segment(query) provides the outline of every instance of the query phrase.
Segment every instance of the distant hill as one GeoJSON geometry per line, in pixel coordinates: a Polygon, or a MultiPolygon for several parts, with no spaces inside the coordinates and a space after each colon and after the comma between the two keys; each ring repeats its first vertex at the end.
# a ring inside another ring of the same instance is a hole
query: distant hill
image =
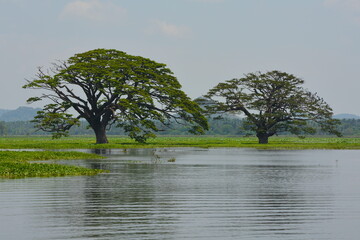
{"type": "Polygon", "coordinates": [[[360,116],[352,114],[345,113],[343,114],[337,114],[333,116],[333,118],[338,119],[360,119],[360,116]]]}
{"type": "Polygon", "coordinates": [[[0,109],[0,121],[10,122],[13,121],[28,121],[33,119],[37,112],[37,111],[41,110],[40,108],[24,107],[20,107],[14,110],[8,110],[0,109]]]}
{"type": "Polygon", "coordinates": [[[0,116],[4,113],[5,113],[9,111],[12,111],[10,110],[4,109],[0,109],[0,116]]]}

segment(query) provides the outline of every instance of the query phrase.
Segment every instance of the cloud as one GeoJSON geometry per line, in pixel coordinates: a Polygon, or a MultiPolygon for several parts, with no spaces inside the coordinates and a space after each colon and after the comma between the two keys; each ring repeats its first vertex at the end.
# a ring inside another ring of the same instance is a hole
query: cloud
{"type": "Polygon", "coordinates": [[[81,19],[94,21],[99,22],[103,22],[110,21],[122,18],[126,15],[126,10],[120,6],[116,5],[109,1],[101,0],[103,1],[97,0],[77,0],[71,2],[67,4],[60,14],[60,19],[64,20],[71,19],[81,19]]]}
{"type": "Polygon", "coordinates": [[[155,20],[152,25],[148,30],[147,32],[151,34],[161,33],[162,34],[171,37],[180,38],[184,38],[189,36],[191,32],[190,28],[183,26],[172,24],[165,21],[155,20]]]}

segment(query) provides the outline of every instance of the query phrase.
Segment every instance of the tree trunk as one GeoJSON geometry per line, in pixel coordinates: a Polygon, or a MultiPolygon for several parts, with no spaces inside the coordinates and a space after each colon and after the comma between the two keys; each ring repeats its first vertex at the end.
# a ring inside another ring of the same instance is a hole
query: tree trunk
{"type": "Polygon", "coordinates": [[[108,140],[106,134],[106,126],[103,126],[100,124],[94,127],[93,128],[94,131],[96,136],[96,142],[97,144],[101,144],[108,143],[108,140]]]}
{"type": "Polygon", "coordinates": [[[268,138],[269,138],[268,134],[264,134],[258,133],[257,135],[258,139],[258,143],[261,144],[268,144],[268,138]]]}

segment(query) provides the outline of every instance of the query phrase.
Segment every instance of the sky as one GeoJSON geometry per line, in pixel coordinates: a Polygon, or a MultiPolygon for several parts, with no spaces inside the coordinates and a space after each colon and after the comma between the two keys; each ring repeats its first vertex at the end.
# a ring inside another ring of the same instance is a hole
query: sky
{"type": "Polygon", "coordinates": [[[77,53],[99,48],[117,49],[131,54],[148,58],[167,65],[178,79],[186,93],[192,98],[201,96],[218,83],[235,78],[239,78],[250,72],[279,70],[293,74],[305,81],[304,87],[322,97],[333,109],[335,114],[344,113],[360,114],[360,0],[163,0],[0,0],[0,109],[15,109],[20,106],[42,107],[39,105],[27,105],[26,99],[40,94],[39,90],[21,89],[25,82],[34,78],[38,67],[46,67],[57,60],[65,60],[77,53]]]}

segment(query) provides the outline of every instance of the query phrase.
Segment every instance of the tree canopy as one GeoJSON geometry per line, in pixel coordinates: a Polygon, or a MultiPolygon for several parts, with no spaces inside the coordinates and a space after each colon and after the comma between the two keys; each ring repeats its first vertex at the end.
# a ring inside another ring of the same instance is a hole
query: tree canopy
{"type": "Polygon", "coordinates": [[[251,130],[255,131],[260,143],[268,143],[268,138],[280,132],[286,131],[298,135],[306,133],[315,133],[316,129],[313,124],[309,124],[309,122],[316,123],[322,131],[330,132],[339,136],[341,135],[336,129],[339,121],[331,118],[333,114],[331,107],[321,98],[316,93],[312,93],[301,86],[305,81],[288,73],[277,71],[272,71],[264,73],[258,72],[246,74],[243,78],[229,80],[219,84],[210,90],[205,96],[208,100],[202,102],[207,102],[206,107],[209,113],[216,113],[221,114],[227,112],[246,114],[245,125],[251,130]]]}
{"type": "Polygon", "coordinates": [[[106,130],[113,125],[123,127],[130,137],[140,142],[145,142],[147,138],[155,136],[154,132],[159,131],[174,121],[188,125],[190,133],[201,134],[208,129],[207,119],[202,115],[202,109],[181,90],[181,85],[171,71],[165,64],[159,63],[143,57],[129,55],[124,52],[112,49],[97,49],[77,54],[65,61],[53,63],[51,68],[45,71],[40,67],[34,80],[28,80],[24,88],[46,90],[41,96],[28,99],[29,103],[44,100],[48,102],[35,118],[36,127],[45,131],[52,132],[54,137],[66,136],[71,127],[79,124],[79,119],[85,119],[94,131],[97,143],[107,143],[106,130]]]}

